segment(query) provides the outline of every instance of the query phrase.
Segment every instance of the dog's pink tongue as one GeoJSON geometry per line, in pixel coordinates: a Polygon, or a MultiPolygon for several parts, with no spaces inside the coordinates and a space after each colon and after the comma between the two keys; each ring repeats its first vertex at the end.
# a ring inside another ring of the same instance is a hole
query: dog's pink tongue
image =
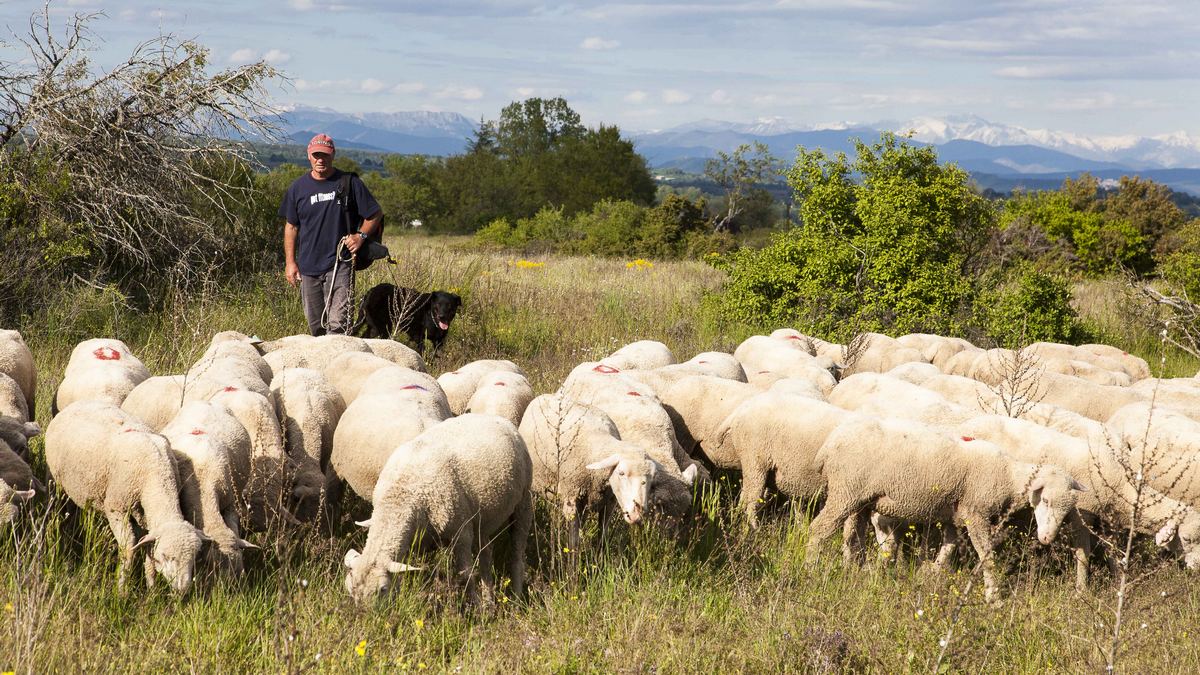
{"type": "Polygon", "coordinates": [[[438,323],[439,328],[443,330],[448,330],[448,324],[444,322],[439,320],[438,323]]]}

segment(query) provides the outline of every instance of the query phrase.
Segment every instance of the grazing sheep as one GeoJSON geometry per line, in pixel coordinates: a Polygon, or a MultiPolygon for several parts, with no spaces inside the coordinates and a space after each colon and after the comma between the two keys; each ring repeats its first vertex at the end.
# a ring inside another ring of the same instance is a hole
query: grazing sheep
{"type": "Polygon", "coordinates": [[[212,359],[224,357],[241,359],[249,366],[256,370],[260,379],[265,382],[270,382],[273,376],[273,372],[267,362],[263,358],[258,348],[262,341],[235,331],[223,331],[214,335],[206,351],[202,356],[200,360],[212,359]]]}
{"type": "Polygon", "coordinates": [[[298,476],[293,493],[298,502],[294,513],[301,521],[315,518],[335,476],[330,464],[335,430],[346,407],[341,395],[320,371],[300,368],[286,368],[275,376],[271,383],[272,398],[284,433],[285,449],[295,464],[298,476]],[[314,483],[320,483],[315,490],[314,483]]]}
{"type": "Polygon", "coordinates": [[[734,352],[734,357],[742,364],[747,375],[766,370],[776,372],[782,375],[804,377],[811,379],[818,377],[815,371],[824,371],[828,376],[831,388],[841,374],[841,368],[829,357],[811,355],[798,341],[758,335],[748,338],[740,344],[734,352]]]}
{"type": "Polygon", "coordinates": [[[1133,384],[1130,389],[1142,395],[1149,401],[1152,397],[1156,404],[1170,407],[1194,419],[1200,419],[1200,382],[1191,377],[1166,379],[1147,377],[1133,384]]]}
{"type": "MultiPolygon", "coordinates": [[[[1076,584],[1081,591],[1087,586],[1088,560],[1093,545],[1090,531],[1101,521],[1118,530],[1129,530],[1132,506],[1140,499],[1131,478],[1108,447],[1090,447],[1086,440],[1069,436],[1028,421],[997,415],[982,415],[959,425],[955,430],[966,438],[974,438],[994,443],[1013,459],[1036,464],[1049,464],[1062,468],[1087,489],[1080,495],[1075,505],[1087,528],[1075,527],[1076,584]]],[[[1200,560],[1200,541],[1190,538],[1193,531],[1200,532],[1200,513],[1146,487],[1139,504],[1139,521],[1131,524],[1142,534],[1162,534],[1160,546],[1181,541],[1185,558],[1192,567],[1200,560]],[[1180,530],[1188,536],[1182,540],[1173,535],[1180,530]]]]}
{"type": "Polygon", "coordinates": [[[831,343],[816,337],[806,335],[794,329],[788,328],[782,328],[772,332],[769,336],[774,339],[791,341],[792,348],[798,348],[814,356],[827,358],[840,366],[843,360],[845,352],[845,344],[831,343]]]}
{"type": "Polygon", "coordinates": [[[243,426],[222,404],[196,401],[185,404],[176,417],[162,429],[162,435],[167,438],[174,456],[180,488],[180,500],[184,517],[203,532],[215,545],[215,551],[226,569],[238,577],[244,570],[242,550],[255,546],[241,538],[236,506],[250,469],[251,440],[243,426]]]}
{"type": "Polygon", "coordinates": [[[135,386],[150,376],[149,370],[132,354],[125,342],[113,339],[98,338],[81,342],[73,350],[65,370],[64,377],[57,390],[52,408],[52,414],[79,400],[97,400],[106,401],[118,406],[135,386]]]}
{"type": "MultiPolygon", "coordinates": [[[[33,475],[30,466],[8,442],[0,438],[0,532],[16,518],[20,506],[33,497],[36,489],[45,489],[33,475]]],[[[18,434],[19,438],[24,441],[26,437],[18,434]]]]}
{"type": "MultiPolygon", "coordinates": [[[[251,391],[266,397],[270,396],[269,381],[262,378],[260,366],[266,363],[260,358],[258,363],[246,358],[244,354],[229,355],[220,355],[223,350],[217,350],[218,356],[202,358],[194,364],[184,376],[184,402],[208,400],[221,391],[230,387],[251,391]]],[[[225,342],[218,345],[233,345],[237,343],[225,342]]],[[[273,371],[266,369],[267,374],[273,371]]]]}
{"type": "MultiPolygon", "coordinates": [[[[285,452],[283,434],[271,399],[256,392],[228,387],[213,395],[209,400],[224,405],[242,425],[248,434],[251,442],[250,471],[243,494],[249,513],[248,526],[257,532],[267,529],[269,519],[279,519],[288,524],[298,524],[286,506],[294,496],[294,480],[311,477],[296,473],[295,467],[285,452]]],[[[304,485],[311,489],[321,489],[323,478],[304,485]]],[[[236,464],[241,460],[232,460],[236,464]]]]}
{"type": "MultiPolygon", "coordinates": [[[[995,601],[998,591],[993,553],[992,523],[1010,508],[1026,501],[1033,507],[1040,543],[1052,543],[1063,520],[1074,510],[1078,492],[1085,489],[1059,467],[1034,465],[1010,459],[995,446],[983,441],[966,442],[918,423],[862,417],[843,421],[827,438],[818,458],[826,485],[826,504],[810,525],[808,559],[815,560],[821,547],[853,517],[855,531],[864,527],[872,509],[884,516],[910,522],[944,522],[965,529],[982,562],[986,601],[995,601]]],[[[857,538],[852,536],[847,550],[853,551],[857,538]]]]}
{"type": "Polygon", "coordinates": [[[372,353],[388,360],[395,364],[420,372],[427,372],[427,367],[421,355],[403,343],[391,339],[377,338],[366,338],[364,341],[372,353]]]}
{"type": "Polygon", "coordinates": [[[1113,346],[1101,344],[1086,344],[1078,346],[1078,349],[1108,359],[1121,363],[1123,369],[1135,382],[1151,376],[1151,372],[1148,363],[1143,359],[1113,346]]]}
{"type": "Polygon", "coordinates": [[[34,422],[26,422],[11,417],[0,415],[0,440],[20,457],[28,462],[30,455],[27,441],[41,433],[41,426],[34,422]]]}
{"type": "Polygon", "coordinates": [[[829,403],[848,410],[856,410],[863,414],[916,421],[935,426],[954,426],[978,414],[976,410],[952,403],[936,393],[917,385],[882,374],[871,372],[861,372],[843,379],[829,396],[829,403]]]}
{"type": "MultiPolygon", "coordinates": [[[[676,382],[662,392],[661,401],[672,422],[677,440],[689,456],[695,457],[704,455],[706,444],[713,440],[719,426],[740,404],[761,392],[758,388],[747,383],[704,375],[692,375],[676,382]]],[[[780,380],[786,382],[794,380],[780,380]]]]}
{"type": "Polygon", "coordinates": [[[186,381],[186,375],[166,375],[147,378],[132,389],[121,404],[121,408],[142,421],[153,430],[159,431],[178,413],[184,401],[184,388],[186,381]]]}
{"type": "Polygon", "coordinates": [[[437,378],[437,383],[445,393],[448,400],[451,413],[458,415],[462,414],[478,386],[479,379],[489,373],[496,371],[505,371],[512,372],[525,376],[524,371],[512,361],[504,360],[478,360],[464,365],[453,371],[445,372],[437,378]]]}
{"type": "Polygon", "coordinates": [[[508,420],[515,426],[519,424],[526,408],[535,396],[532,387],[526,378],[520,374],[506,371],[495,371],[486,375],[480,379],[475,392],[468,402],[464,413],[493,414],[508,420]]]}
{"type": "Polygon", "coordinates": [[[962,351],[979,350],[966,339],[927,334],[909,334],[896,338],[896,342],[902,346],[920,351],[924,360],[940,369],[951,358],[962,351]]]}
{"type": "Polygon", "coordinates": [[[347,406],[334,432],[330,463],[338,477],[346,482],[357,495],[368,502],[373,498],[375,485],[388,459],[396,447],[414,438],[427,429],[450,417],[450,410],[444,394],[429,375],[398,366],[390,366],[369,376],[354,401],[347,406]]]}
{"type": "Polygon", "coordinates": [[[882,373],[902,364],[911,362],[924,363],[928,361],[920,351],[904,346],[889,336],[876,333],[866,333],[859,337],[867,342],[864,347],[856,354],[849,356],[850,362],[845,363],[841,374],[842,378],[858,373],[869,372],[882,373]]]}
{"type": "Polygon", "coordinates": [[[687,361],[669,366],[665,366],[663,370],[671,371],[676,370],[686,371],[695,374],[708,375],[741,382],[747,382],[747,375],[741,364],[730,354],[722,352],[702,352],[687,361]]]}
{"type": "Polygon", "coordinates": [[[381,369],[397,367],[392,361],[368,352],[345,352],[333,358],[327,365],[320,369],[327,380],[337,391],[347,406],[357,397],[363,384],[370,375],[381,369]]]}
{"type": "Polygon", "coordinates": [[[349,570],[344,584],[350,596],[362,603],[387,590],[392,573],[414,569],[396,561],[397,555],[406,555],[420,530],[436,543],[453,549],[455,569],[466,589],[468,603],[479,602],[478,575],[489,603],[494,599],[493,541],[506,525],[511,527],[512,549],[509,568],[512,594],[519,596],[524,593],[526,547],[533,517],[530,493],[532,468],[529,453],[515,426],[493,415],[466,414],[434,426],[392,452],[375,488],[368,537],[361,554],[352,548],[343,559],[349,570]]]}
{"type": "Polygon", "coordinates": [[[675,356],[667,346],[660,342],[648,340],[641,340],[624,346],[599,361],[620,370],[629,370],[633,369],[650,370],[677,363],[675,356]]]}
{"type": "Polygon", "coordinates": [[[18,490],[9,485],[4,481],[0,479],[0,533],[16,519],[21,505],[30,500],[35,494],[34,489],[18,490]]]}
{"type": "Polygon", "coordinates": [[[820,449],[835,428],[858,415],[821,401],[786,393],[769,391],[748,399],[734,410],[721,424],[715,435],[715,442],[705,449],[705,455],[718,468],[742,470],[742,487],[740,502],[751,525],[758,525],[758,508],[770,477],[779,493],[803,501],[818,497],[824,491],[824,482],[817,459],[820,449]]]}
{"type": "Polygon", "coordinates": [[[205,537],[183,517],[179,501],[179,487],[174,460],[167,440],[110,402],[89,400],[75,403],[61,410],[48,426],[45,441],[46,462],[57,484],[75,504],[83,508],[93,507],[103,511],[122,554],[121,581],[123,587],[128,577],[136,550],[141,546],[153,544],[145,561],[146,583],[152,586],[156,570],[164,576],[175,591],[186,594],[193,581],[195,563],[205,537]],[[135,524],[148,532],[138,540],[135,532],[135,524]]]}
{"type": "Polygon", "coordinates": [[[0,371],[0,415],[25,422],[33,419],[24,393],[15,379],[0,371]]]}
{"type": "Polygon", "coordinates": [[[1195,508],[1200,508],[1200,423],[1171,408],[1152,405],[1148,402],[1140,402],[1121,408],[1109,419],[1108,424],[1124,441],[1118,452],[1126,454],[1131,465],[1143,474],[1149,486],[1175,499],[1188,504],[1195,508]]]}
{"type": "Polygon", "coordinates": [[[638,444],[622,440],[615,424],[602,410],[558,394],[547,394],[535,398],[528,407],[519,428],[532,461],[532,490],[559,507],[570,526],[570,543],[577,546],[581,521],[587,510],[598,511],[602,528],[606,526],[613,498],[627,523],[634,524],[659,506],[654,500],[654,485],[666,475],[660,465],[638,444]]]}
{"type": "Polygon", "coordinates": [[[35,401],[37,374],[31,350],[24,341],[19,331],[14,330],[0,329],[0,373],[4,373],[13,379],[24,394],[25,402],[28,413],[27,421],[33,420],[35,416],[35,401]]]}

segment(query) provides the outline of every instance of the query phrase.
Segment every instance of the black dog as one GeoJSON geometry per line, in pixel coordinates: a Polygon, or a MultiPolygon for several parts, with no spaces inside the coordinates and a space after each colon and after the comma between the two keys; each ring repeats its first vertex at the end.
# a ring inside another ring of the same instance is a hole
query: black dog
{"type": "Polygon", "coordinates": [[[441,349],[450,324],[461,304],[461,299],[457,294],[441,291],[422,293],[414,289],[398,287],[390,283],[381,283],[368,290],[363,296],[358,313],[358,318],[351,331],[355,335],[366,338],[389,338],[398,331],[403,331],[408,335],[418,353],[423,352],[426,337],[432,342],[435,356],[441,349]]]}

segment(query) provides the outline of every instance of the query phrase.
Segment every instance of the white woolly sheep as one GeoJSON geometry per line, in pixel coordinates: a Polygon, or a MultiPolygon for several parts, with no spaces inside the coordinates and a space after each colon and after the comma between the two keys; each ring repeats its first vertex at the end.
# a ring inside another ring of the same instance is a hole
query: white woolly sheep
{"type": "Polygon", "coordinates": [[[1121,363],[1124,370],[1135,382],[1151,376],[1151,372],[1148,363],[1143,359],[1113,346],[1101,344],[1085,344],[1079,346],[1078,349],[1121,363]]]}
{"type": "Polygon", "coordinates": [[[335,476],[330,461],[335,430],[346,407],[342,397],[321,372],[312,369],[286,368],[275,376],[271,383],[272,398],[284,433],[285,449],[296,465],[297,479],[293,493],[298,503],[294,513],[300,520],[309,520],[316,517],[323,499],[328,503],[328,493],[335,476]],[[321,485],[315,490],[313,484],[318,481],[321,485]]]}
{"type": "MultiPolygon", "coordinates": [[[[862,417],[845,421],[828,436],[818,458],[826,485],[826,504],[810,525],[808,559],[815,560],[821,547],[852,517],[854,532],[864,529],[872,509],[884,516],[910,522],[947,522],[965,529],[983,564],[985,600],[995,600],[998,592],[994,560],[991,523],[1012,507],[1027,501],[1033,507],[1040,543],[1052,543],[1063,520],[1074,510],[1078,491],[1085,489],[1059,467],[1034,465],[1009,459],[994,445],[981,441],[966,442],[918,423],[862,417]]],[[[857,535],[851,537],[847,550],[855,551],[857,535]]]]}
{"type": "Polygon", "coordinates": [[[506,371],[495,371],[486,375],[479,380],[476,391],[468,402],[464,413],[493,414],[508,420],[515,426],[519,424],[526,408],[535,396],[532,387],[526,378],[520,374],[506,371]]]}
{"type": "Polygon", "coordinates": [[[338,355],[347,351],[370,352],[371,350],[363,339],[346,335],[330,334],[317,337],[305,336],[291,336],[280,340],[273,344],[259,346],[264,352],[264,359],[274,372],[287,367],[300,367],[321,370],[338,355]]]}
{"type": "MultiPolygon", "coordinates": [[[[30,466],[6,440],[0,437],[0,532],[15,519],[21,506],[35,495],[35,489],[45,489],[33,475],[30,466]]],[[[23,441],[25,436],[19,436],[23,441]]]]}
{"type": "Polygon", "coordinates": [[[328,381],[337,391],[346,405],[353,402],[367,378],[380,369],[398,367],[392,361],[368,352],[346,352],[336,356],[326,365],[319,369],[328,381]]]}
{"type": "Polygon", "coordinates": [[[445,372],[437,378],[437,383],[445,393],[448,401],[451,413],[458,415],[464,411],[467,404],[477,388],[479,379],[489,373],[496,371],[505,371],[512,372],[525,376],[524,371],[512,361],[504,360],[478,360],[466,364],[453,371],[445,372]]]}
{"type": "Polygon", "coordinates": [[[655,483],[666,475],[666,471],[636,443],[622,440],[615,424],[602,410],[558,394],[549,394],[536,397],[527,408],[519,429],[530,454],[533,469],[532,490],[559,507],[570,525],[570,543],[577,546],[581,521],[588,510],[598,511],[602,528],[606,527],[610,506],[614,499],[626,522],[633,524],[660,507],[654,498],[655,483]]]}
{"type": "Polygon", "coordinates": [[[146,582],[152,586],[156,570],[164,576],[175,591],[186,594],[192,584],[196,560],[204,540],[202,533],[184,519],[179,502],[179,487],[173,457],[167,440],[113,404],[102,401],[85,400],[62,409],[47,427],[45,443],[46,462],[55,481],[73,502],[83,508],[93,507],[103,511],[122,554],[121,579],[122,586],[129,575],[136,550],[143,545],[153,544],[145,562],[146,582]],[[148,533],[139,539],[135,536],[134,521],[148,533]]]}
{"type": "Polygon", "coordinates": [[[0,373],[6,374],[14,380],[23,393],[28,416],[24,421],[32,421],[36,416],[35,402],[37,375],[32,353],[19,331],[0,329],[0,373]]]}
{"type": "Polygon", "coordinates": [[[257,370],[260,379],[265,382],[270,382],[273,376],[273,372],[270,366],[263,358],[259,348],[262,342],[260,339],[246,335],[236,331],[222,331],[213,336],[206,351],[202,356],[200,360],[224,357],[239,358],[257,370]]]}
{"type": "Polygon", "coordinates": [[[806,352],[814,356],[825,358],[840,366],[845,354],[845,345],[828,342],[819,338],[806,335],[794,329],[788,328],[782,328],[774,331],[769,335],[772,339],[785,340],[789,341],[792,347],[806,352]]]}
{"type": "MultiPolygon", "coordinates": [[[[703,375],[692,375],[676,382],[662,391],[661,402],[673,424],[676,437],[680,444],[688,455],[694,457],[706,454],[706,447],[715,437],[716,431],[723,421],[742,403],[761,392],[757,387],[746,383],[703,375]]],[[[782,382],[802,382],[811,386],[807,381],[786,380],[782,382]]]]}
{"type": "Polygon", "coordinates": [[[1088,441],[1069,436],[1028,421],[997,415],[982,415],[960,425],[955,429],[966,439],[981,439],[995,444],[1014,459],[1035,464],[1049,464],[1062,468],[1088,489],[1079,495],[1076,507],[1087,528],[1075,526],[1076,583],[1080,590],[1086,587],[1088,562],[1093,544],[1090,532],[1101,521],[1119,530],[1130,528],[1130,512],[1136,502],[1139,506],[1139,521],[1131,524],[1143,534],[1160,534],[1161,546],[1180,541],[1174,534],[1182,530],[1189,537],[1181,542],[1186,548],[1184,555],[1190,566],[1200,561],[1200,541],[1191,540],[1191,534],[1200,524],[1200,514],[1180,503],[1145,487],[1140,500],[1129,475],[1108,447],[1089,447],[1088,441]]]}
{"type": "Polygon", "coordinates": [[[614,367],[620,370],[629,370],[633,369],[646,370],[654,369],[677,363],[675,356],[667,346],[661,342],[649,340],[642,340],[625,345],[608,356],[601,359],[600,363],[614,367]]]}
{"type": "Polygon", "coordinates": [[[1124,442],[1117,452],[1128,455],[1129,464],[1144,475],[1149,486],[1195,508],[1200,508],[1200,423],[1179,412],[1163,406],[1152,406],[1148,401],[1129,405],[1117,411],[1107,423],[1124,442]]]}
{"type": "Polygon", "coordinates": [[[494,599],[493,562],[493,540],[506,525],[511,526],[512,548],[509,569],[512,593],[519,597],[524,593],[526,547],[533,517],[530,493],[532,466],[524,441],[511,423],[493,415],[466,414],[434,426],[392,452],[375,489],[367,539],[361,554],[352,548],[343,559],[349,569],[344,586],[355,601],[366,601],[387,590],[392,573],[414,569],[395,560],[409,551],[418,532],[425,529],[432,540],[449,545],[453,549],[455,569],[466,589],[469,604],[479,601],[478,575],[489,603],[494,599]]]}
{"type": "Polygon", "coordinates": [[[954,426],[978,414],[977,410],[958,405],[930,390],[917,385],[882,374],[871,372],[861,372],[843,379],[829,396],[829,403],[848,410],[855,410],[863,414],[899,419],[906,419],[934,426],[954,426]]]}
{"type": "Polygon", "coordinates": [[[375,372],[364,383],[353,403],[347,406],[334,432],[330,463],[338,477],[346,482],[357,495],[368,502],[372,499],[375,485],[389,457],[396,447],[414,438],[427,429],[451,416],[444,394],[429,375],[398,366],[392,366],[375,372]]]}
{"type": "Polygon", "coordinates": [[[236,576],[244,571],[242,550],[255,546],[241,538],[236,508],[250,470],[251,440],[241,423],[221,404],[203,401],[186,403],[176,417],[162,429],[162,435],[168,439],[176,464],[183,516],[211,539],[223,566],[236,576]]]}
{"type": "Polygon", "coordinates": [[[260,531],[267,529],[270,519],[279,519],[288,524],[294,524],[298,522],[286,507],[295,496],[294,481],[303,480],[306,488],[319,490],[323,484],[323,477],[317,478],[297,473],[294,464],[286,454],[282,431],[271,399],[256,392],[230,387],[213,394],[209,401],[224,405],[243,426],[251,439],[250,475],[242,496],[249,512],[248,525],[251,530],[260,531]]]}
{"type": "Polygon", "coordinates": [[[707,375],[742,382],[747,382],[747,375],[741,364],[730,354],[722,352],[701,352],[687,361],[669,366],[665,366],[662,370],[672,371],[677,370],[688,371],[694,374],[707,375]]]}
{"type": "Polygon", "coordinates": [[[786,393],[768,391],[748,399],[735,409],[721,424],[715,434],[715,441],[706,450],[706,456],[719,468],[742,470],[742,486],[740,502],[751,525],[757,526],[759,504],[771,475],[778,491],[786,496],[803,501],[817,497],[823,492],[824,482],[817,459],[820,448],[833,430],[857,414],[818,400],[786,393]]]}
{"type": "Polygon", "coordinates": [[[139,419],[153,430],[161,430],[180,410],[184,400],[185,375],[166,375],[147,378],[132,389],[121,404],[121,408],[139,419]]]}
{"type": "Polygon", "coordinates": [[[30,421],[32,417],[28,408],[28,404],[24,393],[17,382],[11,377],[0,371],[0,415],[25,422],[30,421]]]}
{"type": "Polygon", "coordinates": [[[960,352],[979,350],[976,346],[963,338],[947,337],[930,334],[909,334],[896,338],[896,342],[905,347],[915,349],[921,353],[924,360],[941,369],[948,360],[960,352]]]}
{"type": "Polygon", "coordinates": [[[776,372],[786,376],[799,376],[811,379],[815,377],[813,370],[824,370],[828,375],[831,382],[835,382],[842,368],[829,357],[811,355],[799,341],[758,335],[749,337],[739,345],[733,355],[742,365],[748,377],[753,373],[766,370],[776,372]]]}
{"type": "Polygon", "coordinates": [[[889,336],[876,333],[867,333],[858,337],[865,343],[853,353],[848,353],[840,376],[844,378],[857,373],[869,372],[882,373],[902,364],[911,362],[924,363],[929,362],[920,351],[904,346],[889,336]]]}
{"type": "Polygon", "coordinates": [[[421,355],[411,348],[404,344],[391,339],[379,338],[368,338],[364,340],[371,352],[396,364],[420,372],[427,372],[427,367],[421,355]]]}
{"type": "Polygon", "coordinates": [[[132,353],[124,342],[114,339],[98,338],[81,342],[73,350],[64,373],[64,378],[57,390],[52,408],[53,414],[78,400],[97,400],[106,401],[118,406],[135,386],[150,376],[148,369],[132,353]]]}

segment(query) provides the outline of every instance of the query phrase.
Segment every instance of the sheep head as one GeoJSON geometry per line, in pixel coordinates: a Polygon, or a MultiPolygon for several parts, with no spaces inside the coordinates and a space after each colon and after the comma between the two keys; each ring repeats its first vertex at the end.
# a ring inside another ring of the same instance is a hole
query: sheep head
{"type": "Polygon", "coordinates": [[[1182,519],[1174,519],[1168,522],[1156,535],[1156,544],[1161,547],[1183,556],[1185,565],[1191,570],[1200,569],[1200,512],[1189,510],[1182,519]]]}
{"type": "Polygon", "coordinates": [[[1038,539],[1044,546],[1052,543],[1062,522],[1075,508],[1078,492],[1086,491],[1086,488],[1061,469],[1052,466],[1043,468],[1029,486],[1029,504],[1034,507],[1034,515],[1037,523],[1038,539]]]}
{"type": "Polygon", "coordinates": [[[654,477],[660,467],[653,459],[643,456],[613,454],[602,460],[589,464],[585,468],[591,471],[609,472],[608,482],[626,521],[631,524],[639,523],[647,509],[654,477]]]}
{"type": "Polygon", "coordinates": [[[389,589],[392,574],[422,570],[419,568],[387,559],[371,561],[354,549],[349,549],[345,555],[344,563],[349,570],[345,580],[346,590],[356,602],[363,603],[369,602],[377,596],[386,593],[389,589]]]}
{"type": "Polygon", "coordinates": [[[204,543],[211,540],[193,526],[185,521],[180,520],[166,523],[154,529],[146,535],[135,545],[134,549],[149,544],[153,545],[149,556],[151,565],[158,570],[168,582],[172,589],[181,594],[188,593],[194,579],[195,563],[204,543]]]}
{"type": "Polygon", "coordinates": [[[4,526],[9,524],[17,517],[20,505],[32,498],[36,492],[32,489],[26,490],[17,490],[8,485],[5,481],[0,480],[0,526],[4,526]]]}

